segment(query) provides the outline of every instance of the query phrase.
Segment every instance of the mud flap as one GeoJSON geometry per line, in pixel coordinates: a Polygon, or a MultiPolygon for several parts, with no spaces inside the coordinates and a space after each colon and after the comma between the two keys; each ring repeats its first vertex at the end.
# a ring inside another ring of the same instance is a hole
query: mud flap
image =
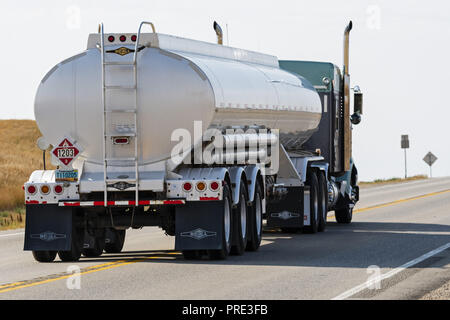
{"type": "Polygon", "coordinates": [[[26,205],[26,212],[25,236],[24,245],[24,250],[28,250],[39,251],[43,250],[58,251],[66,251],[71,249],[73,212],[73,208],[67,207],[60,207],[57,205],[26,205]]]}
{"type": "Polygon", "coordinates": [[[304,191],[303,187],[288,187],[288,193],[286,198],[278,201],[274,201],[269,204],[267,208],[268,213],[267,216],[267,227],[277,227],[284,228],[282,227],[293,228],[302,228],[304,225],[304,191]]]}
{"type": "Polygon", "coordinates": [[[108,244],[113,244],[119,241],[117,234],[114,229],[110,228],[106,228],[105,231],[105,243],[108,244]]]}
{"type": "Polygon", "coordinates": [[[223,201],[209,201],[201,202],[197,201],[187,202],[184,206],[176,207],[175,224],[176,237],[175,240],[175,250],[195,250],[218,249],[222,249],[223,229],[223,222],[224,206],[223,201]]]}

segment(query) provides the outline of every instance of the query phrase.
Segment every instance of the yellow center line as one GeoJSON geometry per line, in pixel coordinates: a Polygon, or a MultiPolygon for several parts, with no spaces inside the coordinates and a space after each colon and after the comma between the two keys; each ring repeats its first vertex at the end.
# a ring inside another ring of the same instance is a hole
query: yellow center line
{"type": "Polygon", "coordinates": [[[84,269],[86,270],[79,273],[69,274],[53,278],[42,280],[21,285],[18,284],[22,283],[26,283],[28,281],[23,281],[4,285],[0,287],[0,294],[1,293],[8,292],[14,290],[30,287],[34,286],[48,283],[60,280],[66,279],[75,275],[79,275],[79,276],[100,271],[106,270],[122,266],[144,261],[150,259],[164,259],[164,257],[145,257],[134,260],[129,261],[125,260],[120,260],[108,263],[92,266],[84,269]],[[85,269],[91,269],[90,271],[85,269]],[[1,288],[6,288],[2,290],[1,288]]]}
{"type": "MultiPolygon", "coordinates": [[[[367,207],[354,210],[353,213],[358,213],[370,210],[386,207],[406,202],[414,200],[416,200],[438,195],[448,193],[450,192],[450,189],[442,190],[443,191],[434,192],[418,196],[397,200],[378,205],[375,205],[367,207]]],[[[333,218],[336,216],[334,215],[329,215],[328,218],[333,218]]]]}
{"type": "Polygon", "coordinates": [[[15,286],[21,284],[26,283],[26,281],[18,281],[20,282],[16,282],[3,285],[0,286],[0,289],[7,287],[15,286]]]}
{"type": "MultiPolygon", "coordinates": [[[[155,257],[145,257],[129,261],[123,259],[115,261],[97,265],[91,266],[84,268],[85,272],[84,270],[76,275],[83,275],[87,274],[111,269],[151,259],[163,259],[168,257],[153,256],[155,257]]],[[[58,277],[27,283],[29,281],[21,281],[0,286],[0,293],[3,293],[19,289],[35,286],[52,282],[60,280],[66,279],[75,275],[76,274],[66,274],[58,277]]],[[[379,208],[381,208],[401,203],[414,200],[421,199],[432,196],[448,193],[450,193],[450,189],[441,191],[435,192],[413,197],[398,200],[378,205],[371,206],[364,208],[354,210],[353,213],[358,213],[379,208]]],[[[167,252],[167,254],[176,255],[181,254],[178,252],[167,252]]],[[[334,218],[334,214],[327,217],[330,218],[334,218]]]]}
{"type": "MultiPolygon", "coordinates": [[[[127,261],[125,260],[117,260],[115,261],[97,265],[95,265],[83,268],[85,270],[100,268],[106,266],[121,263],[127,261]]],[[[29,282],[27,281],[20,281],[18,282],[10,283],[2,285],[0,285],[0,289],[5,288],[7,288],[20,285],[21,284],[29,282]]],[[[1,290],[0,292],[2,292],[1,290]]]]}

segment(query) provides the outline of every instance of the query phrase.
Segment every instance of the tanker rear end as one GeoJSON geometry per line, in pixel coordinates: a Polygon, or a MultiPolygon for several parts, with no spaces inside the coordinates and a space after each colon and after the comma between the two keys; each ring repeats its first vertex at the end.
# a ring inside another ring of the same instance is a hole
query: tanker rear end
{"type": "MultiPolygon", "coordinates": [[[[86,51],[59,64],[44,77],[37,94],[35,108],[36,119],[43,136],[38,145],[44,152],[51,146],[52,160],[58,169],[34,171],[25,185],[26,215],[25,250],[30,250],[37,261],[48,262],[58,257],[64,261],[76,261],[82,256],[97,257],[105,253],[117,253],[123,249],[126,229],[159,226],[167,235],[175,236],[175,249],[189,259],[203,258],[224,259],[230,254],[242,255],[246,251],[257,251],[261,243],[263,226],[290,232],[302,231],[313,233],[325,230],[328,210],[336,210],[337,222],[350,223],[353,206],[358,199],[357,174],[351,156],[348,60],[342,76],[336,66],[330,64],[295,61],[280,61],[274,56],[155,33],[153,23],[142,22],[136,34],[105,34],[102,25],[99,33],[90,35],[86,51]],[[141,33],[142,27],[151,27],[154,33],[141,33]]],[[[360,117],[360,107],[352,117],[360,117]]],[[[349,27],[345,34],[348,40],[349,27]]]]}

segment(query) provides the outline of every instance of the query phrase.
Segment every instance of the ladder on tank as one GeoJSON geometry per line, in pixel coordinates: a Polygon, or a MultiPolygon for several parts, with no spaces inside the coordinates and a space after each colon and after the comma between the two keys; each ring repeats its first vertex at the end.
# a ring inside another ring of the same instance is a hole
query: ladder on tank
{"type": "Polygon", "coordinates": [[[104,206],[106,207],[108,203],[108,187],[117,183],[125,183],[135,190],[135,206],[139,205],[139,185],[138,144],[137,110],[138,106],[137,59],[138,47],[141,33],[141,29],[144,24],[149,24],[155,33],[154,25],[150,22],[143,21],[139,27],[132,61],[107,61],[106,54],[104,29],[103,22],[100,26],[101,45],[102,83],[103,124],[103,135],[104,133],[103,146],[104,188],[104,206]],[[132,69],[132,84],[124,85],[110,85],[107,81],[107,69],[111,66],[123,66],[132,69]],[[129,157],[108,157],[108,145],[110,150],[114,147],[113,137],[126,137],[130,143],[134,143],[134,154],[129,157]],[[112,103],[110,100],[108,104],[108,96],[111,90],[131,92],[134,94],[134,104],[130,106],[125,106],[118,108],[111,108],[107,105],[112,103]],[[113,132],[112,123],[109,123],[108,119],[111,114],[132,114],[133,118],[131,126],[132,130],[128,130],[128,132],[113,132]],[[128,164],[124,166],[134,166],[135,175],[134,178],[128,177],[124,178],[118,177],[113,179],[108,177],[108,166],[120,162],[122,166],[124,162],[128,164]]]}

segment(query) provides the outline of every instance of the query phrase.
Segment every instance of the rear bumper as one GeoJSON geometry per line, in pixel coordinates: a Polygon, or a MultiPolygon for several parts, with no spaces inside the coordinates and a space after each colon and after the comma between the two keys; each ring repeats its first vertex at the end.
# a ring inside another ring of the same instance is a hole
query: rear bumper
{"type": "MultiPolygon", "coordinates": [[[[137,201],[131,200],[119,200],[117,201],[107,201],[106,206],[104,201],[62,201],[58,203],[59,206],[66,207],[79,207],[110,206],[135,206],[137,201]]],[[[146,206],[155,205],[184,205],[186,200],[173,199],[175,200],[139,200],[138,205],[146,206]]]]}

